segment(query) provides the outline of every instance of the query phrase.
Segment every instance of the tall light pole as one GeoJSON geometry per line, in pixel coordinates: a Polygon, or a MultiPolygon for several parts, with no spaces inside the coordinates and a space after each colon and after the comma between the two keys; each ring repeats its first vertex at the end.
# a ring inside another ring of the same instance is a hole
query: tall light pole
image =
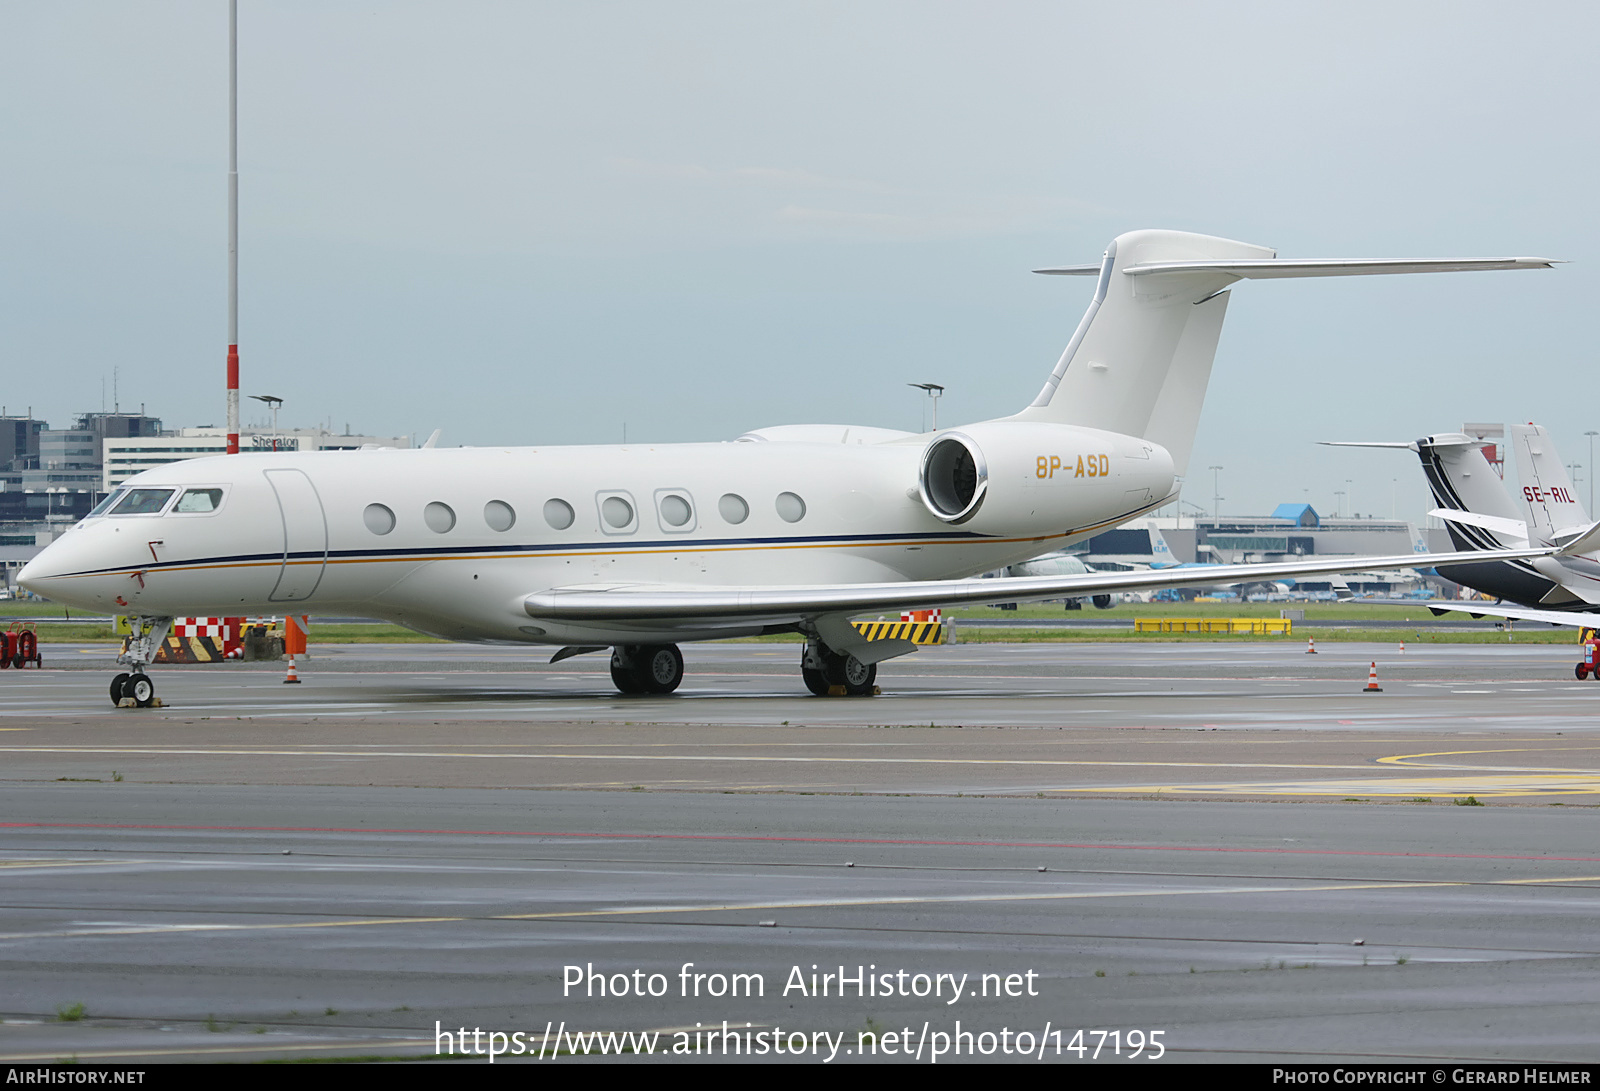
{"type": "Polygon", "coordinates": [[[1347,516],[1353,517],[1353,479],[1346,479],[1346,497],[1350,509],[1346,512],[1347,516]]]}
{"type": "Polygon", "coordinates": [[[269,405],[272,411],[272,448],[275,452],[278,448],[278,408],[284,402],[281,397],[266,395],[251,395],[252,399],[261,401],[269,405]]]}
{"type": "Polygon", "coordinates": [[[1589,431],[1584,434],[1589,437],[1590,445],[1590,458],[1589,465],[1590,471],[1589,510],[1592,514],[1594,510],[1594,438],[1599,432],[1593,431],[1589,431]]]}
{"type": "Polygon", "coordinates": [[[1225,467],[1218,465],[1208,467],[1214,474],[1214,508],[1213,515],[1214,519],[1220,519],[1220,471],[1225,467]]]}
{"type": "Polygon", "coordinates": [[[933,402],[933,431],[938,431],[937,418],[937,402],[946,388],[942,385],[931,383],[907,383],[908,386],[924,390],[933,402]]]}
{"type": "Polygon", "coordinates": [[[230,0],[229,25],[230,39],[229,99],[228,246],[228,343],[227,366],[227,454],[239,454],[239,386],[237,244],[238,223],[237,100],[237,0],[230,0]]]}

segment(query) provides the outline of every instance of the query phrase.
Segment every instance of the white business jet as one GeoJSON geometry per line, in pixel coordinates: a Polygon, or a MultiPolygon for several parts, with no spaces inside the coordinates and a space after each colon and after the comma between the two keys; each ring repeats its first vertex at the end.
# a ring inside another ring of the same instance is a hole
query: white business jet
{"type": "MultiPolygon", "coordinates": [[[[852,615],[898,609],[1046,599],[1185,585],[1194,574],[1151,572],[970,579],[1087,537],[1172,501],[1188,459],[1232,284],[1242,279],[1545,268],[1548,259],[1281,261],[1268,248],[1194,234],[1149,229],[1121,235],[1096,265],[1039,270],[1096,277],[1093,301],[1036,399],[1013,416],[922,435],[874,428],[814,425],[762,428],[729,443],[250,454],[205,458],[164,466],[133,477],[19,573],[22,586],[55,601],[133,616],[137,624],[111,697],[150,704],[155,690],[145,671],[174,617],[268,612],[361,614],[454,640],[555,645],[557,659],[610,647],[612,679],[626,693],[670,693],[683,677],[680,642],[785,632],[803,633],[802,677],[812,693],[870,694],[880,661],[916,650],[906,639],[867,640],[850,622],[852,615]]],[[[1237,575],[1263,579],[1361,567],[1344,560],[1239,566],[1237,575]]],[[[1374,558],[1367,568],[1416,563],[1409,558],[1374,558]]],[[[1230,576],[1223,565],[1197,578],[1209,584],[1230,576]]],[[[1549,551],[1508,550],[1505,558],[1549,551]]]]}
{"type": "Polygon", "coordinates": [[[1324,445],[1407,449],[1417,453],[1437,506],[1430,514],[1443,520],[1460,556],[1480,555],[1464,563],[1434,563],[1441,576],[1503,601],[1493,604],[1475,601],[1427,603],[1434,613],[1458,612],[1600,629],[1600,524],[1590,522],[1552,440],[1545,428],[1532,424],[1509,426],[1520,492],[1516,499],[1484,455],[1493,442],[1457,433],[1435,435],[1409,442],[1337,442],[1324,445]],[[1487,554],[1534,545],[1560,547],[1550,555],[1493,560],[1487,554]]]}

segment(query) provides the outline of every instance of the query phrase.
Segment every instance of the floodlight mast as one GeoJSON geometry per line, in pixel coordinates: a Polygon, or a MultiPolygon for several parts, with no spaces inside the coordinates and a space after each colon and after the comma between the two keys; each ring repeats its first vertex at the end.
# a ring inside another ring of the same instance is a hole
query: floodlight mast
{"type": "Polygon", "coordinates": [[[924,390],[933,402],[933,431],[938,432],[937,417],[938,398],[942,396],[945,387],[939,384],[931,383],[907,383],[908,386],[924,390]]]}
{"type": "Polygon", "coordinates": [[[228,270],[227,431],[227,454],[238,454],[240,450],[238,320],[238,267],[237,262],[238,226],[237,96],[237,0],[230,0],[229,17],[230,48],[229,71],[228,270]]]}

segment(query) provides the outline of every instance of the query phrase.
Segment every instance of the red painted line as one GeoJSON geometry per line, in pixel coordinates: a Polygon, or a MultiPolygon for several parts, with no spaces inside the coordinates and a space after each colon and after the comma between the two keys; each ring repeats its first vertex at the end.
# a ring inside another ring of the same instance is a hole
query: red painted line
{"type": "Polygon", "coordinates": [[[22,822],[0,823],[0,829],[86,829],[119,830],[438,835],[488,837],[519,837],[552,839],[667,840],[819,844],[886,845],[1015,848],[1318,855],[1441,859],[1516,860],[1568,862],[1600,862],[1600,857],[1515,854],[1492,854],[1393,852],[1359,850],[1166,845],[1111,843],[1079,843],[848,838],[660,833],[620,833],[439,829],[243,826],[112,824],[22,822]]]}

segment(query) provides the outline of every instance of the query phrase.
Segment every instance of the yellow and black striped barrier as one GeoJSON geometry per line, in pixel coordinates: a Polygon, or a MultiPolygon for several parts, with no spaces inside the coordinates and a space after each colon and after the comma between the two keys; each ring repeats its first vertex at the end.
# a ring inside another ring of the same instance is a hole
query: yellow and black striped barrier
{"type": "Polygon", "coordinates": [[[895,621],[859,622],[853,623],[858,632],[869,641],[892,639],[906,640],[920,646],[938,645],[946,642],[946,630],[944,624],[937,622],[915,622],[895,621]]]}

